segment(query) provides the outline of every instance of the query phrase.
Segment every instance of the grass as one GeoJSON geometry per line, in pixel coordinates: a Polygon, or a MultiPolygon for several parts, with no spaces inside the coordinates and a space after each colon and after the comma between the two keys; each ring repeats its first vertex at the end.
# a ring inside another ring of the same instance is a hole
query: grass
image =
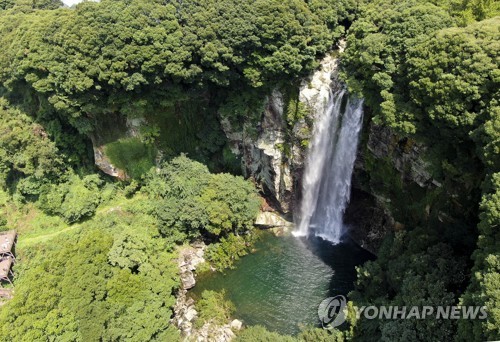
{"type": "Polygon", "coordinates": [[[17,230],[18,236],[18,241],[16,245],[17,252],[22,256],[27,248],[40,244],[44,244],[56,237],[62,234],[68,234],[77,232],[89,225],[95,220],[100,220],[111,212],[116,212],[123,208],[139,203],[143,200],[143,196],[139,194],[128,200],[122,193],[116,194],[111,201],[104,202],[98,208],[95,215],[87,221],[81,223],[69,224],[65,223],[63,219],[57,216],[51,216],[44,213],[30,203],[26,204],[17,204],[8,200],[8,195],[4,192],[0,190],[0,213],[4,215],[7,219],[9,228],[17,230]]]}
{"type": "Polygon", "coordinates": [[[130,177],[135,178],[139,178],[152,167],[153,167],[156,154],[155,148],[140,141],[140,139],[132,137],[133,138],[118,139],[120,140],[105,145],[104,149],[112,164],[120,169],[125,170],[130,177]]]}

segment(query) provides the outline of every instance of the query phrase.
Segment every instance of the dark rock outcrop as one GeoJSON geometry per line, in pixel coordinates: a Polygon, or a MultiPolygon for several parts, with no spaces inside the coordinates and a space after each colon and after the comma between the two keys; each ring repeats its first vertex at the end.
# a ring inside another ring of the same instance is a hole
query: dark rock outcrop
{"type": "Polygon", "coordinates": [[[398,222],[394,219],[392,209],[405,204],[395,202],[390,184],[398,184],[401,191],[411,188],[431,189],[442,186],[439,182],[432,178],[429,168],[430,164],[425,161],[426,146],[405,137],[400,137],[388,127],[378,126],[372,123],[365,124],[363,135],[363,140],[360,145],[353,175],[353,186],[350,204],[346,212],[345,221],[349,226],[349,233],[353,239],[366,249],[376,254],[384,237],[390,232],[404,228],[404,224],[398,222]],[[385,174],[380,174],[382,170],[391,170],[385,174]],[[383,186],[375,186],[377,182],[381,182],[383,186]],[[374,166],[384,165],[386,169],[374,166]]]}

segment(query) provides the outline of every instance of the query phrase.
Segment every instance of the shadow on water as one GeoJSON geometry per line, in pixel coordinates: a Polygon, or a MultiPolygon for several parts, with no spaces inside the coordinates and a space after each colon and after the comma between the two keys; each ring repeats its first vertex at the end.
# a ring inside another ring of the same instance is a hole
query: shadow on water
{"type": "Polygon", "coordinates": [[[256,246],[257,251],[240,259],[236,264],[236,268],[224,273],[212,273],[200,276],[196,286],[190,293],[196,300],[204,290],[225,290],[228,298],[235,304],[236,310],[234,317],[242,319],[246,325],[263,325],[269,330],[292,335],[298,333],[303,326],[318,325],[317,309],[320,302],[328,297],[341,294],[345,295],[353,289],[353,283],[356,277],[355,267],[368,260],[373,259],[373,255],[362,249],[349,239],[337,246],[318,237],[298,238],[291,236],[278,237],[266,232],[256,246]]]}
{"type": "Polygon", "coordinates": [[[360,266],[367,261],[377,259],[374,255],[361,247],[356,243],[348,235],[344,236],[339,244],[334,244],[329,241],[313,236],[301,239],[306,247],[318,258],[332,269],[332,273],[330,283],[328,296],[333,297],[337,295],[346,295],[354,289],[354,282],[356,279],[356,266],[360,266]]]}

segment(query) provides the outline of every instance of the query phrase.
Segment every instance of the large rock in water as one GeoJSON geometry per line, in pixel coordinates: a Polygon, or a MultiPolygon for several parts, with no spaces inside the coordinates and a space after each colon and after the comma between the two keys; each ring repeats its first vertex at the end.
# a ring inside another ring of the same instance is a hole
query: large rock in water
{"type": "Polygon", "coordinates": [[[234,319],[230,324],[231,329],[236,330],[241,330],[243,325],[243,322],[237,319],[234,319]]]}

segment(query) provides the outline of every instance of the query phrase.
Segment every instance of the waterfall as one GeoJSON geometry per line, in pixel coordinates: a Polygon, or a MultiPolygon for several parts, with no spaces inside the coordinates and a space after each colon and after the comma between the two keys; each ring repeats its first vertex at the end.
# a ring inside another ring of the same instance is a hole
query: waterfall
{"type": "Polygon", "coordinates": [[[351,179],[356,155],[359,133],[361,129],[363,112],[361,100],[350,98],[345,90],[342,89],[334,92],[330,91],[328,102],[323,111],[319,113],[314,126],[312,138],[306,161],[305,170],[303,177],[303,190],[298,227],[293,235],[300,236],[306,236],[312,234],[335,243],[339,242],[344,232],[343,215],[350,198],[351,179]]]}

